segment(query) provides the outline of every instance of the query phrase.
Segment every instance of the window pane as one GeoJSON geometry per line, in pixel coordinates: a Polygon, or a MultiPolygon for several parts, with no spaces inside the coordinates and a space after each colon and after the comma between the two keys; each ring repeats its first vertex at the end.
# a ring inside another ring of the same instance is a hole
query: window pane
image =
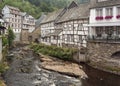
{"type": "Polygon", "coordinates": [[[117,11],[119,16],[120,14],[120,7],[116,8],[119,9],[117,11]]]}
{"type": "Polygon", "coordinates": [[[113,14],[112,8],[106,8],[106,16],[112,16],[113,14]]]}

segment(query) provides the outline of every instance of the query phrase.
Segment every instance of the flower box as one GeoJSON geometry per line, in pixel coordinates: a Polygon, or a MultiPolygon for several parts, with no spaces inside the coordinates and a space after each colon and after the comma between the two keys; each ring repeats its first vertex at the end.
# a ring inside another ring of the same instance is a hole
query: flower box
{"type": "Polygon", "coordinates": [[[96,20],[103,20],[103,16],[98,16],[97,15],[96,20]]]}
{"type": "Polygon", "coordinates": [[[105,19],[112,19],[113,16],[106,16],[105,19]]]}
{"type": "Polygon", "coordinates": [[[120,15],[117,15],[116,18],[119,19],[120,17],[120,15]]]}

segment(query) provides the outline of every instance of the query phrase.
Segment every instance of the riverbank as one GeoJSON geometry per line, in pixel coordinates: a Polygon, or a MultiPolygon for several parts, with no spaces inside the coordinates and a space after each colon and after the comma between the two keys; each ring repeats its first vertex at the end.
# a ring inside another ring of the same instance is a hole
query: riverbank
{"type": "Polygon", "coordinates": [[[6,86],[5,82],[2,78],[1,76],[0,78],[0,86],[6,86]]]}
{"type": "Polygon", "coordinates": [[[120,52],[120,47],[119,43],[107,43],[90,41],[89,43],[88,41],[88,45],[87,48],[88,46],[87,59],[88,57],[90,62],[89,65],[91,66],[98,69],[112,73],[119,75],[120,75],[120,54],[119,50],[120,52]]]}
{"type": "Polygon", "coordinates": [[[81,86],[81,82],[78,78],[67,76],[68,75],[61,74],[57,72],[47,70],[42,68],[41,66],[41,62],[36,55],[36,54],[33,53],[33,51],[25,47],[16,47],[15,49],[11,50],[11,53],[15,56],[12,59],[12,61],[10,65],[10,68],[6,73],[4,77],[7,86],[81,86]]]}
{"type": "Polygon", "coordinates": [[[81,77],[84,78],[82,77],[86,78],[87,76],[83,70],[82,71],[82,66],[75,63],[61,60],[50,56],[44,55],[40,53],[39,54],[39,58],[41,62],[40,66],[45,69],[50,70],[64,74],[71,76],[77,77],[81,77]]]}

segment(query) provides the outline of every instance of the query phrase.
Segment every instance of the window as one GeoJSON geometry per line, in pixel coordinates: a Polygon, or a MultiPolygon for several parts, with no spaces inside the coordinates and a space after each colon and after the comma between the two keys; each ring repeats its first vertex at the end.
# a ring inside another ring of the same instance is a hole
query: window
{"type": "Polygon", "coordinates": [[[119,19],[120,19],[120,7],[117,7],[117,14],[116,18],[119,19]]]}
{"type": "Polygon", "coordinates": [[[74,40],[74,35],[72,35],[68,34],[67,37],[67,42],[73,42],[74,40]]]}
{"type": "Polygon", "coordinates": [[[102,9],[96,9],[96,16],[103,16],[103,12],[102,9]]]}
{"type": "Polygon", "coordinates": [[[114,31],[113,27],[105,27],[105,33],[110,37],[111,37],[114,31]]]}
{"type": "Polygon", "coordinates": [[[82,43],[83,39],[82,40],[82,35],[79,35],[78,38],[79,42],[82,43]]]}
{"type": "Polygon", "coordinates": [[[112,19],[113,15],[113,9],[111,8],[106,8],[106,15],[105,19],[112,19]]]}
{"type": "Polygon", "coordinates": [[[74,35],[71,35],[71,42],[74,42],[74,35]]]}
{"type": "Polygon", "coordinates": [[[53,36],[53,40],[56,40],[56,36],[53,36]]]}
{"type": "Polygon", "coordinates": [[[106,8],[106,16],[113,16],[113,9],[111,8],[106,8]]]}
{"type": "Polygon", "coordinates": [[[116,27],[116,32],[118,36],[120,33],[120,27],[118,27],[120,26],[116,27]]]}
{"type": "Polygon", "coordinates": [[[120,15],[120,7],[117,7],[117,14],[120,15]]]}
{"type": "Polygon", "coordinates": [[[96,27],[96,33],[97,37],[102,37],[102,35],[104,31],[102,27],[96,27]]]}
{"type": "Polygon", "coordinates": [[[16,13],[15,16],[16,17],[17,17],[16,13]]]}
{"type": "Polygon", "coordinates": [[[99,8],[100,9],[96,9],[96,20],[103,20],[103,9],[99,8]]]}

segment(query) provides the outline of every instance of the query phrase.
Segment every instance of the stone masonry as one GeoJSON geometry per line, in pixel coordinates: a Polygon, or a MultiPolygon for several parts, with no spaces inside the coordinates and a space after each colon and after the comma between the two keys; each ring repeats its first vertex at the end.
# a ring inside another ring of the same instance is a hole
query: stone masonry
{"type": "Polygon", "coordinates": [[[113,58],[112,56],[115,52],[119,52],[120,54],[120,43],[113,43],[99,42],[91,42],[89,41],[87,46],[88,48],[87,58],[89,58],[90,64],[92,66],[96,68],[104,70],[110,72],[118,74],[120,74],[120,57],[116,58],[113,58]]]}
{"type": "Polygon", "coordinates": [[[21,41],[24,43],[28,43],[29,42],[28,38],[29,34],[28,29],[22,29],[21,36],[21,41]]]}

